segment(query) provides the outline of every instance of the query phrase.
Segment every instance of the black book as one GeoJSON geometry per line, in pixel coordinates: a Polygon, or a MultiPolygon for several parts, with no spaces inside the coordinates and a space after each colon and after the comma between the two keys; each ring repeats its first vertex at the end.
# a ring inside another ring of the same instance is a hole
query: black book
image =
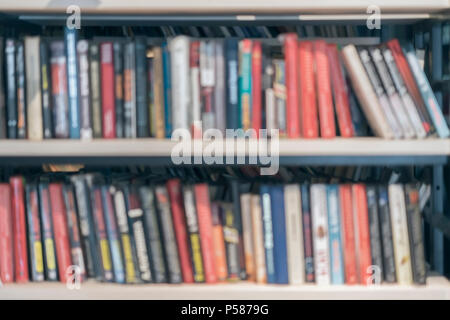
{"type": "Polygon", "coordinates": [[[49,59],[47,42],[41,40],[40,45],[41,81],[42,103],[42,113],[44,136],[45,139],[49,139],[53,137],[52,113],[51,108],[51,83],[49,59]]]}
{"type": "Polygon", "coordinates": [[[154,276],[154,282],[159,283],[167,282],[166,268],[164,258],[164,252],[161,240],[161,235],[157,212],[155,206],[154,192],[151,187],[141,186],[139,190],[142,207],[144,214],[144,223],[147,245],[149,249],[151,265],[154,276]]]}
{"type": "Polygon", "coordinates": [[[90,86],[90,93],[92,118],[93,138],[102,138],[102,117],[101,94],[100,64],[99,43],[92,42],[89,46],[89,64],[90,86]]]}
{"type": "Polygon", "coordinates": [[[5,139],[7,138],[6,129],[6,106],[5,102],[4,71],[4,44],[3,37],[0,37],[0,139],[5,139]]]}
{"type": "Polygon", "coordinates": [[[222,202],[220,206],[222,216],[224,237],[225,245],[228,276],[229,280],[240,280],[240,272],[241,268],[240,264],[239,245],[239,233],[235,225],[234,218],[233,207],[232,203],[222,202]]]}
{"type": "Polygon", "coordinates": [[[136,65],[136,115],[137,137],[149,137],[149,110],[147,102],[147,83],[146,50],[146,45],[145,38],[137,38],[135,43],[136,65]]]}
{"type": "Polygon", "coordinates": [[[419,201],[419,194],[418,187],[413,184],[405,184],[406,202],[406,209],[408,229],[412,265],[413,277],[414,283],[425,284],[426,282],[426,273],[425,258],[421,216],[419,201]]]}
{"type": "Polygon", "coordinates": [[[24,45],[22,41],[18,41],[16,44],[16,66],[17,104],[17,137],[20,139],[25,139],[27,136],[26,114],[26,110],[25,83],[26,83],[25,76],[25,66],[24,45]]]}
{"type": "Polygon", "coordinates": [[[15,41],[12,39],[6,39],[5,51],[6,63],[5,62],[6,70],[6,87],[7,99],[6,103],[7,119],[7,135],[9,139],[17,139],[17,106],[16,83],[16,72],[15,41]]]}
{"type": "Polygon", "coordinates": [[[372,265],[378,267],[380,279],[383,279],[383,262],[382,247],[380,231],[380,226],[378,212],[378,201],[376,187],[369,184],[366,189],[367,197],[368,216],[369,220],[370,244],[371,249],[372,265]]]}
{"type": "Polygon", "coordinates": [[[381,230],[383,261],[384,281],[392,283],[392,282],[396,282],[396,270],[394,256],[394,252],[392,238],[392,232],[390,216],[389,207],[387,188],[383,185],[378,187],[378,207],[379,219],[381,230]]]}
{"type": "Polygon", "coordinates": [[[238,242],[239,260],[240,270],[239,275],[242,280],[244,280],[247,278],[246,273],[245,260],[245,256],[243,240],[243,231],[241,214],[240,199],[240,183],[236,180],[231,180],[231,190],[233,205],[234,221],[235,227],[238,232],[238,242]]]}
{"type": "Polygon", "coordinates": [[[227,120],[227,128],[232,129],[238,128],[238,118],[239,120],[238,111],[239,96],[238,71],[238,39],[227,39],[225,42],[225,50],[226,72],[226,100],[227,120]]]}
{"type": "Polygon", "coordinates": [[[302,213],[303,235],[304,250],[305,270],[305,281],[312,283],[315,281],[314,266],[313,248],[312,225],[310,203],[309,189],[309,185],[303,184],[301,187],[301,199],[302,213]]]}
{"type": "Polygon", "coordinates": [[[179,260],[177,246],[174,231],[174,229],[169,199],[166,187],[163,185],[155,187],[155,192],[160,223],[161,223],[161,229],[163,237],[163,241],[169,280],[170,283],[182,283],[182,278],[181,269],[179,260]]]}
{"type": "Polygon", "coordinates": [[[123,48],[122,43],[116,41],[113,45],[114,55],[114,67],[115,89],[115,105],[116,127],[116,138],[124,138],[124,125],[123,112],[124,106],[123,93],[123,48]]]}

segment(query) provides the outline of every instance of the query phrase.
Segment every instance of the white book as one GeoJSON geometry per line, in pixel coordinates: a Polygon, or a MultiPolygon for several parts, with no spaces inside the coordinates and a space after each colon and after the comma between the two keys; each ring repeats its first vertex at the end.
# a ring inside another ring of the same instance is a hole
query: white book
{"type": "Polygon", "coordinates": [[[403,187],[401,184],[390,184],[388,188],[389,205],[391,218],[392,234],[397,282],[402,285],[409,285],[413,282],[410,250],[409,241],[406,212],[405,197],[403,187]]]}
{"type": "Polygon", "coordinates": [[[193,126],[194,134],[201,131],[201,105],[200,82],[200,70],[199,66],[195,66],[190,68],[191,92],[191,109],[190,116],[191,116],[189,120],[191,125],[193,126]]]}
{"type": "Polygon", "coordinates": [[[305,277],[304,254],[302,217],[301,202],[301,194],[299,185],[295,184],[289,184],[284,187],[286,231],[287,257],[288,257],[288,275],[290,284],[301,284],[305,282],[305,277]]]}
{"type": "Polygon", "coordinates": [[[247,276],[247,280],[254,281],[255,279],[254,251],[252,231],[251,201],[251,193],[245,193],[240,195],[241,210],[241,214],[243,235],[243,239],[245,258],[245,264],[247,276]]]}
{"type": "Polygon", "coordinates": [[[316,284],[321,285],[330,285],[330,267],[329,248],[328,225],[327,204],[326,185],[322,184],[314,184],[310,186],[311,200],[311,208],[313,232],[313,242],[314,260],[316,284]]]}
{"type": "Polygon", "coordinates": [[[265,259],[264,239],[263,232],[263,220],[260,195],[252,195],[251,200],[252,230],[254,251],[254,255],[256,280],[257,283],[266,283],[267,281],[265,259]]]}
{"type": "Polygon", "coordinates": [[[173,130],[180,129],[189,130],[188,113],[190,102],[190,88],[189,65],[189,58],[190,44],[188,36],[177,36],[170,41],[169,44],[171,67],[172,95],[172,122],[173,130]]]}

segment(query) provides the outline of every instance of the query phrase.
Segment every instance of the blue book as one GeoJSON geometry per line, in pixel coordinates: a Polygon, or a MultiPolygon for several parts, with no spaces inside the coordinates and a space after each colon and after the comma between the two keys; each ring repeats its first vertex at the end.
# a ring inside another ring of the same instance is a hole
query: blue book
{"type": "Polygon", "coordinates": [[[344,284],[344,268],[343,253],[341,237],[341,228],[340,213],[339,196],[338,185],[327,185],[327,208],[328,214],[329,236],[331,283],[334,284],[344,284]]]}
{"type": "Polygon", "coordinates": [[[265,259],[266,265],[267,283],[276,283],[275,265],[274,256],[274,245],[273,232],[272,217],[271,208],[270,187],[267,185],[261,185],[260,190],[261,199],[263,218],[263,235],[264,239],[265,259]]]}
{"type": "Polygon", "coordinates": [[[238,40],[234,39],[225,39],[225,50],[226,72],[226,100],[227,120],[226,124],[228,129],[235,129],[239,128],[239,118],[238,114],[239,102],[239,85],[238,80],[239,76],[238,65],[238,40]]]}
{"type": "Polygon", "coordinates": [[[449,137],[450,133],[449,129],[440,107],[427,78],[424,72],[420,66],[413,47],[410,44],[405,51],[406,57],[411,69],[424,102],[438,134],[440,138],[444,138],[449,137]]]}
{"type": "Polygon", "coordinates": [[[166,42],[162,44],[163,70],[163,75],[164,97],[164,107],[165,125],[165,129],[166,137],[169,138],[171,137],[172,129],[171,100],[171,80],[170,57],[170,53],[166,42]]]}
{"type": "Polygon", "coordinates": [[[67,77],[68,91],[69,113],[69,134],[70,138],[75,139],[80,139],[80,110],[78,92],[78,65],[76,49],[77,41],[77,31],[75,28],[71,28],[65,27],[65,45],[67,61],[67,77]]]}
{"type": "Polygon", "coordinates": [[[109,193],[108,186],[102,186],[101,189],[102,199],[104,211],[104,216],[107,235],[111,253],[111,258],[115,282],[121,283],[125,283],[125,273],[121,251],[121,248],[117,223],[116,224],[114,208],[112,200],[112,195],[109,193]]]}
{"type": "Polygon", "coordinates": [[[271,207],[273,231],[274,249],[274,256],[276,279],[276,283],[283,284],[289,284],[287,261],[286,227],[284,199],[284,189],[282,185],[279,186],[272,186],[270,189],[271,207]]]}

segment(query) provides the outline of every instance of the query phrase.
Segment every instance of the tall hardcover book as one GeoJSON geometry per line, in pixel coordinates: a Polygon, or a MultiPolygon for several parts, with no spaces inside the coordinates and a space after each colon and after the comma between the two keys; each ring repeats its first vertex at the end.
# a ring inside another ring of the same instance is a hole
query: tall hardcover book
{"type": "Polygon", "coordinates": [[[115,105],[114,82],[114,67],[113,46],[112,42],[105,42],[100,44],[101,83],[102,111],[102,126],[103,138],[111,139],[116,137],[115,121],[115,105]]]}
{"type": "Polygon", "coordinates": [[[227,113],[227,124],[226,128],[233,129],[237,129],[239,126],[238,104],[239,100],[238,71],[239,73],[238,56],[238,40],[234,39],[225,39],[225,50],[226,72],[226,78],[227,82],[226,89],[226,99],[227,103],[226,107],[227,113]]]}
{"type": "Polygon", "coordinates": [[[136,121],[137,137],[149,137],[149,110],[147,102],[147,82],[146,53],[146,47],[145,38],[138,37],[135,41],[136,67],[136,74],[135,72],[136,80],[136,121]]]}
{"type": "Polygon", "coordinates": [[[6,183],[0,183],[0,279],[2,283],[10,283],[14,281],[14,247],[13,243],[14,239],[13,234],[12,209],[11,204],[11,192],[10,185],[6,183]]]}
{"type": "Polygon", "coordinates": [[[67,75],[66,57],[64,50],[64,41],[54,41],[50,43],[51,59],[50,57],[51,69],[52,97],[54,136],[57,138],[69,138],[70,132],[68,98],[67,75]]]}
{"type": "Polygon", "coordinates": [[[75,139],[80,139],[80,102],[78,94],[79,94],[79,86],[77,74],[78,72],[77,49],[76,51],[77,41],[77,35],[78,31],[76,28],[72,28],[66,27],[64,30],[65,42],[65,46],[67,61],[67,79],[68,87],[69,109],[70,138],[75,139]]]}
{"type": "Polygon", "coordinates": [[[240,110],[239,115],[240,123],[240,127],[245,131],[251,128],[252,100],[252,75],[251,71],[252,65],[252,40],[248,39],[244,39],[239,42],[239,104],[240,110]]]}
{"type": "Polygon", "coordinates": [[[163,63],[163,74],[164,96],[164,108],[165,130],[166,138],[170,138],[172,131],[172,100],[171,69],[170,64],[171,62],[169,49],[166,43],[163,43],[161,47],[163,52],[162,51],[163,63]]]}
{"type": "Polygon", "coordinates": [[[40,37],[25,37],[24,43],[25,47],[26,90],[27,120],[28,138],[32,140],[43,140],[43,128],[42,105],[41,90],[40,57],[39,53],[40,49],[40,37]]]}
{"type": "Polygon", "coordinates": [[[240,202],[240,183],[236,180],[232,180],[230,183],[231,192],[231,196],[233,203],[233,211],[234,217],[233,221],[236,228],[238,232],[238,243],[237,241],[239,256],[239,263],[240,267],[239,276],[242,281],[247,278],[246,274],[244,246],[242,220],[240,202]]]}
{"type": "Polygon", "coordinates": [[[259,137],[260,131],[262,128],[262,93],[263,95],[262,88],[262,46],[260,41],[254,41],[252,48],[252,65],[251,69],[252,75],[252,115],[251,113],[252,121],[252,127],[256,132],[256,137],[259,137]]]}
{"type": "Polygon", "coordinates": [[[27,139],[27,117],[26,113],[27,109],[26,104],[26,94],[25,65],[25,54],[24,45],[23,41],[19,40],[16,44],[16,78],[17,112],[17,135],[19,139],[27,139]]]}
{"type": "Polygon", "coordinates": [[[331,284],[344,284],[345,280],[344,273],[344,260],[341,230],[341,220],[339,196],[339,185],[331,184],[327,186],[327,202],[328,222],[329,238],[330,262],[331,284]]]}
{"type": "Polygon", "coordinates": [[[16,81],[16,74],[15,72],[16,68],[15,45],[15,41],[12,39],[6,39],[5,50],[5,65],[6,69],[5,73],[6,81],[6,105],[7,127],[7,137],[10,139],[17,139],[17,104],[16,81]]]}
{"type": "Polygon", "coordinates": [[[51,88],[51,78],[50,73],[51,69],[49,63],[48,46],[46,42],[41,40],[40,43],[40,67],[41,83],[42,109],[43,132],[43,136],[45,139],[49,139],[53,137],[53,119],[51,103],[52,102],[51,97],[52,97],[51,88]]]}
{"type": "Polygon", "coordinates": [[[216,127],[216,116],[214,106],[214,91],[216,78],[215,57],[215,40],[204,40],[200,42],[200,84],[201,90],[202,112],[202,124],[203,130],[211,129],[216,127]]]}
{"type": "Polygon", "coordinates": [[[31,183],[26,185],[25,190],[25,194],[27,217],[28,240],[30,271],[30,279],[33,281],[39,282],[44,280],[44,270],[43,253],[40,221],[39,216],[39,202],[37,184],[31,183]]]}
{"type": "Polygon", "coordinates": [[[66,216],[66,209],[64,203],[62,185],[61,183],[49,183],[49,190],[53,224],[54,228],[55,245],[59,278],[60,281],[66,283],[69,279],[69,268],[72,264],[68,231],[66,216]]]}
{"type": "Polygon", "coordinates": [[[302,63],[306,62],[302,60],[300,50],[302,49],[298,43],[297,35],[294,33],[289,33],[284,36],[285,67],[286,91],[286,113],[287,135],[291,138],[299,138],[301,131],[300,119],[302,119],[303,113],[302,115],[299,109],[299,95],[303,98],[302,84],[300,83],[300,88],[298,82],[300,73],[300,82],[304,79],[301,78],[304,71],[299,71],[303,68],[302,63]],[[299,53],[300,55],[300,61],[299,58],[299,53]]]}
{"type": "Polygon", "coordinates": [[[382,249],[382,241],[380,233],[380,226],[378,210],[378,198],[376,190],[376,186],[371,185],[366,186],[367,198],[367,203],[369,220],[370,240],[371,248],[372,266],[376,266],[377,270],[375,270],[376,274],[380,277],[380,283],[384,276],[383,260],[382,249]]]}
{"type": "Polygon", "coordinates": [[[270,196],[270,185],[261,185],[260,190],[261,200],[263,216],[263,227],[264,241],[265,257],[267,277],[267,283],[276,283],[276,278],[274,250],[274,237],[273,233],[272,212],[272,200],[270,196]]]}
{"type": "Polygon", "coordinates": [[[136,79],[135,75],[136,69],[135,62],[135,46],[134,42],[129,42],[125,44],[124,55],[124,138],[135,138],[137,133],[136,128],[136,79]]]}
{"type": "MultiPolygon", "coordinates": [[[[274,69],[274,80],[273,84],[274,98],[275,101],[274,106],[274,123],[276,124],[274,129],[278,129],[280,137],[287,137],[287,111],[286,106],[287,90],[285,72],[285,61],[278,59],[273,59],[274,69]]],[[[269,112],[266,116],[270,116],[269,112]]]]}
{"type": "Polygon", "coordinates": [[[91,117],[90,85],[89,68],[89,44],[87,40],[80,40],[77,44],[78,73],[79,95],[80,117],[80,139],[93,139],[93,131],[91,117]]]}
{"type": "Polygon", "coordinates": [[[25,208],[24,204],[25,200],[23,182],[23,178],[20,176],[14,176],[10,178],[12,209],[12,220],[14,244],[14,257],[15,277],[14,275],[15,282],[28,282],[29,278],[28,266],[27,243],[26,225],[25,208]]]}
{"type": "Polygon", "coordinates": [[[253,241],[252,230],[251,207],[251,193],[240,194],[241,211],[243,231],[243,238],[245,257],[245,264],[246,270],[247,280],[251,281],[255,281],[255,275],[254,254],[253,241]]]}
{"type": "Polygon", "coordinates": [[[103,138],[102,129],[102,107],[101,96],[102,92],[101,88],[100,59],[99,44],[92,42],[89,47],[89,59],[90,63],[89,66],[90,82],[91,102],[92,124],[93,130],[93,134],[94,138],[103,138]]]}
{"type": "Polygon", "coordinates": [[[122,43],[117,41],[113,43],[114,69],[114,86],[115,108],[115,118],[116,138],[124,138],[124,92],[123,88],[124,78],[123,76],[124,70],[123,46],[122,43]]]}
{"type": "Polygon", "coordinates": [[[226,102],[225,98],[226,92],[225,64],[224,47],[224,42],[221,40],[214,40],[214,48],[215,70],[214,74],[215,78],[213,110],[215,115],[215,123],[214,127],[221,131],[222,134],[225,135],[226,123],[226,102]]]}
{"type": "Polygon", "coordinates": [[[284,193],[283,186],[273,186],[270,189],[271,207],[273,231],[274,247],[274,256],[276,280],[276,283],[283,284],[289,283],[288,264],[286,232],[286,223],[285,212],[284,193]]]}
{"type": "Polygon", "coordinates": [[[227,278],[227,267],[225,247],[222,218],[221,219],[220,204],[217,202],[211,202],[211,209],[213,228],[213,234],[214,256],[216,271],[218,281],[225,281],[227,278]]]}
{"type": "Polygon", "coordinates": [[[315,274],[314,267],[313,248],[312,221],[310,205],[310,198],[309,185],[303,184],[301,187],[301,199],[302,209],[301,207],[302,214],[303,236],[304,249],[305,271],[305,281],[309,283],[315,280],[314,272],[315,274]]]}
{"type": "Polygon", "coordinates": [[[200,123],[201,119],[201,103],[200,80],[200,41],[194,41],[190,43],[190,66],[191,94],[191,98],[190,123],[190,127],[191,133],[194,138],[200,138],[200,133],[202,128],[200,123]]]}
{"type": "Polygon", "coordinates": [[[152,49],[154,54],[153,63],[153,71],[152,75],[154,96],[154,113],[150,117],[151,120],[155,129],[154,137],[162,139],[166,137],[165,120],[165,105],[164,88],[164,84],[163,77],[164,79],[163,62],[163,52],[161,47],[156,47],[152,49]]]}
{"type": "Polygon", "coordinates": [[[257,283],[266,283],[267,281],[266,269],[265,258],[264,241],[263,226],[263,217],[261,203],[260,195],[251,195],[251,205],[252,227],[253,242],[254,246],[255,268],[255,277],[257,283]]]}
{"type": "Polygon", "coordinates": [[[357,264],[357,257],[356,246],[355,229],[353,213],[352,188],[351,184],[343,184],[339,186],[339,192],[340,208],[342,224],[342,237],[344,253],[345,284],[354,284],[358,283],[357,264]]]}
{"type": "Polygon", "coordinates": [[[58,281],[56,254],[54,232],[51,209],[49,188],[48,183],[42,181],[39,185],[39,199],[40,211],[41,231],[41,235],[43,243],[45,280],[50,281],[58,281]]]}

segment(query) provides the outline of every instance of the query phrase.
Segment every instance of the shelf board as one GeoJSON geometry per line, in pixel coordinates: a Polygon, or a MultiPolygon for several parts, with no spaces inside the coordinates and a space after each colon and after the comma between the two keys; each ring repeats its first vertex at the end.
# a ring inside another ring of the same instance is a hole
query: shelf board
{"type": "Polygon", "coordinates": [[[246,299],[259,300],[264,299],[271,300],[278,299],[283,300],[296,299],[356,299],[360,300],[383,299],[403,300],[432,299],[446,300],[450,299],[450,284],[445,277],[428,277],[426,286],[405,286],[385,284],[370,287],[360,286],[327,286],[305,285],[298,286],[284,285],[261,285],[250,283],[232,283],[208,285],[204,284],[189,284],[174,285],[164,284],[130,285],[97,283],[91,280],[81,284],[80,290],[68,290],[64,284],[47,282],[43,283],[13,284],[6,285],[0,289],[0,299],[61,299],[65,300],[76,299],[163,299],[188,300],[197,299],[220,300],[241,300],[246,299]]]}

